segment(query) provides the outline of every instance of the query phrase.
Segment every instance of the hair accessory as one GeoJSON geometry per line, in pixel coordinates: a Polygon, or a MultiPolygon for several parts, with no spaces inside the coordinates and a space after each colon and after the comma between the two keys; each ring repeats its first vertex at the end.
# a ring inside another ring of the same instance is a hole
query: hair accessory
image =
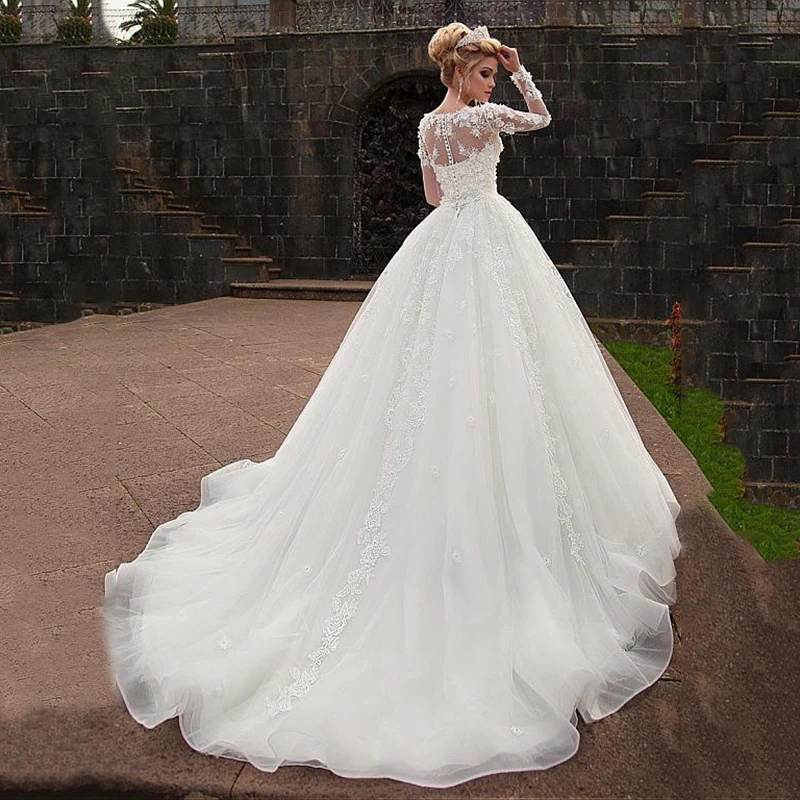
{"type": "Polygon", "coordinates": [[[491,38],[488,30],[486,26],[478,26],[475,28],[470,30],[456,45],[456,49],[491,38]]]}

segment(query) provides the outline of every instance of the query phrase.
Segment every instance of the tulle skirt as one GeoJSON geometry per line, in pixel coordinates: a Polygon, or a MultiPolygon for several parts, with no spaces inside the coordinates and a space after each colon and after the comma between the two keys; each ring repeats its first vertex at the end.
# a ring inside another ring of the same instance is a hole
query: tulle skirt
{"type": "Polygon", "coordinates": [[[247,761],[266,772],[288,763],[322,767],[345,777],[388,777],[422,786],[446,787],[489,773],[544,769],[570,758],[578,750],[577,713],[588,723],[610,714],[657,680],[669,665],[673,644],[668,605],[675,600],[678,501],[645,448],[586,321],[544,248],[516,208],[496,194],[465,205],[435,208],[408,236],[357,311],[327,370],[275,456],[262,462],[238,460],[202,478],[200,505],[157,527],[140,556],[106,574],[104,608],[109,656],[115,678],[130,715],[149,729],[176,715],[187,744],[203,753],[247,761]]]}

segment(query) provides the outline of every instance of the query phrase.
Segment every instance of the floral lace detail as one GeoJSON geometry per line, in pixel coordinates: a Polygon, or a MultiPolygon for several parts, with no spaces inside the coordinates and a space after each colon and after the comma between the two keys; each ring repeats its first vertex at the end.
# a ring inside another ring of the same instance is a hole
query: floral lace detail
{"type": "Polygon", "coordinates": [[[423,167],[432,168],[442,193],[441,205],[460,207],[467,203],[497,193],[496,169],[503,146],[498,134],[534,130],[550,125],[551,115],[532,112],[531,105],[542,97],[527,71],[522,68],[512,75],[512,80],[522,93],[528,107],[528,111],[519,111],[508,106],[494,103],[483,103],[476,106],[467,106],[452,112],[431,112],[423,116],[418,129],[418,156],[423,167]]]}
{"type": "Polygon", "coordinates": [[[359,555],[359,566],[349,572],[345,584],[334,596],[332,602],[333,613],[323,622],[320,646],[305,657],[310,665],[304,669],[293,665],[289,670],[290,681],[276,691],[268,693],[265,701],[270,718],[291,710],[293,698],[302,698],[318,679],[324,659],[338,648],[341,634],[360,606],[358,600],[365,585],[369,583],[380,558],[391,554],[382,525],[399,473],[408,463],[412,454],[416,430],[425,421],[435,328],[433,321],[444,278],[444,269],[430,270],[428,265],[441,263],[439,259],[430,260],[422,256],[412,277],[408,298],[416,296],[422,283],[422,298],[416,306],[409,299],[401,310],[402,322],[409,323],[414,319],[414,309],[418,308],[417,325],[408,330],[401,354],[401,371],[390,397],[383,419],[390,431],[384,444],[380,477],[374,489],[369,509],[356,539],[363,547],[359,555]],[[398,414],[401,410],[405,412],[398,427],[398,414]]]}
{"type": "Polygon", "coordinates": [[[514,736],[518,737],[522,736],[523,732],[522,728],[518,726],[512,726],[511,725],[510,730],[514,735],[514,736]]]}
{"type": "Polygon", "coordinates": [[[224,651],[229,649],[232,644],[231,638],[224,636],[217,641],[217,648],[224,651]]]}
{"type": "Polygon", "coordinates": [[[457,549],[453,551],[452,556],[453,561],[457,564],[461,564],[463,557],[461,551],[457,549]]]}
{"type": "Polygon", "coordinates": [[[522,64],[519,69],[511,74],[510,78],[517,88],[527,101],[529,100],[533,101],[542,99],[542,94],[534,82],[530,73],[522,64]]]}
{"type": "Polygon", "coordinates": [[[532,355],[538,348],[536,325],[522,290],[512,288],[505,266],[512,258],[502,245],[497,245],[495,249],[482,254],[478,259],[483,269],[488,270],[499,290],[501,303],[514,343],[521,353],[525,367],[525,374],[534,403],[544,428],[548,455],[557,499],[559,524],[566,533],[570,543],[570,553],[577,562],[585,566],[586,562],[581,553],[584,546],[582,535],[574,529],[571,518],[573,511],[570,501],[570,492],[557,463],[555,441],[549,426],[551,415],[547,412],[544,401],[544,386],[538,361],[532,355]]]}

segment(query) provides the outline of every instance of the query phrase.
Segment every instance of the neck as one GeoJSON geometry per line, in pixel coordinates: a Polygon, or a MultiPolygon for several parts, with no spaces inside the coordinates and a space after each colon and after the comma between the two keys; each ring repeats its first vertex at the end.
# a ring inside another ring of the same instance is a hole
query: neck
{"type": "Polygon", "coordinates": [[[462,95],[460,100],[458,96],[458,90],[451,87],[449,87],[443,103],[449,106],[455,106],[468,105],[469,99],[462,95]]]}

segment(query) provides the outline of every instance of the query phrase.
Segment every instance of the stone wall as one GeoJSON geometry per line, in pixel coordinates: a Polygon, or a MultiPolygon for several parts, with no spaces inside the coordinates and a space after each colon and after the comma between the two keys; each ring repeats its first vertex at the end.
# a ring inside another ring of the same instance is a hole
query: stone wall
{"type": "MultiPolygon", "coordinates": [[[[796,485],[800,480],[797,362],[799,343],[796,224],[800,211],[798,148],[798,35],[735,35],[730,28],[682,28],[674,35],[616,35],[599,25],[501,28],[493,32],[519,48],[555,117],[545,130],[506,140],[499,188],[524,214],[560,268],[582,310],[591,320],[664,320],[675,300],[682,300],[687,318],[705,322],[686,350],[690,376],[732,400],[730,434],[746,450],[752,496],[762,496],[762,483],[796,485]]],[[[132,168],[209,220],[208,224],[277,261],[283,277],[346,279],[359,270],[353,255],[359,129],[371,97],[395,80],[437,79],[425,53],[429,29],[338,33],[277,33],[242,39],[228,45],[133,48],[21,45],[0,48],[0,182],[28,193],[44,217],[1,217],[0,291],[26,293],[28,313],[68,319],[87,301],[178,302],[226,292],[216,256],[180,242],[165,218],[132,213],[117,167],[132,168]]],[[[522,106],[513,85],[503,80],[495,99],[522,106]]],[[[417,147],[412,138],[396,145],[408,155],[417,147]]]]}

